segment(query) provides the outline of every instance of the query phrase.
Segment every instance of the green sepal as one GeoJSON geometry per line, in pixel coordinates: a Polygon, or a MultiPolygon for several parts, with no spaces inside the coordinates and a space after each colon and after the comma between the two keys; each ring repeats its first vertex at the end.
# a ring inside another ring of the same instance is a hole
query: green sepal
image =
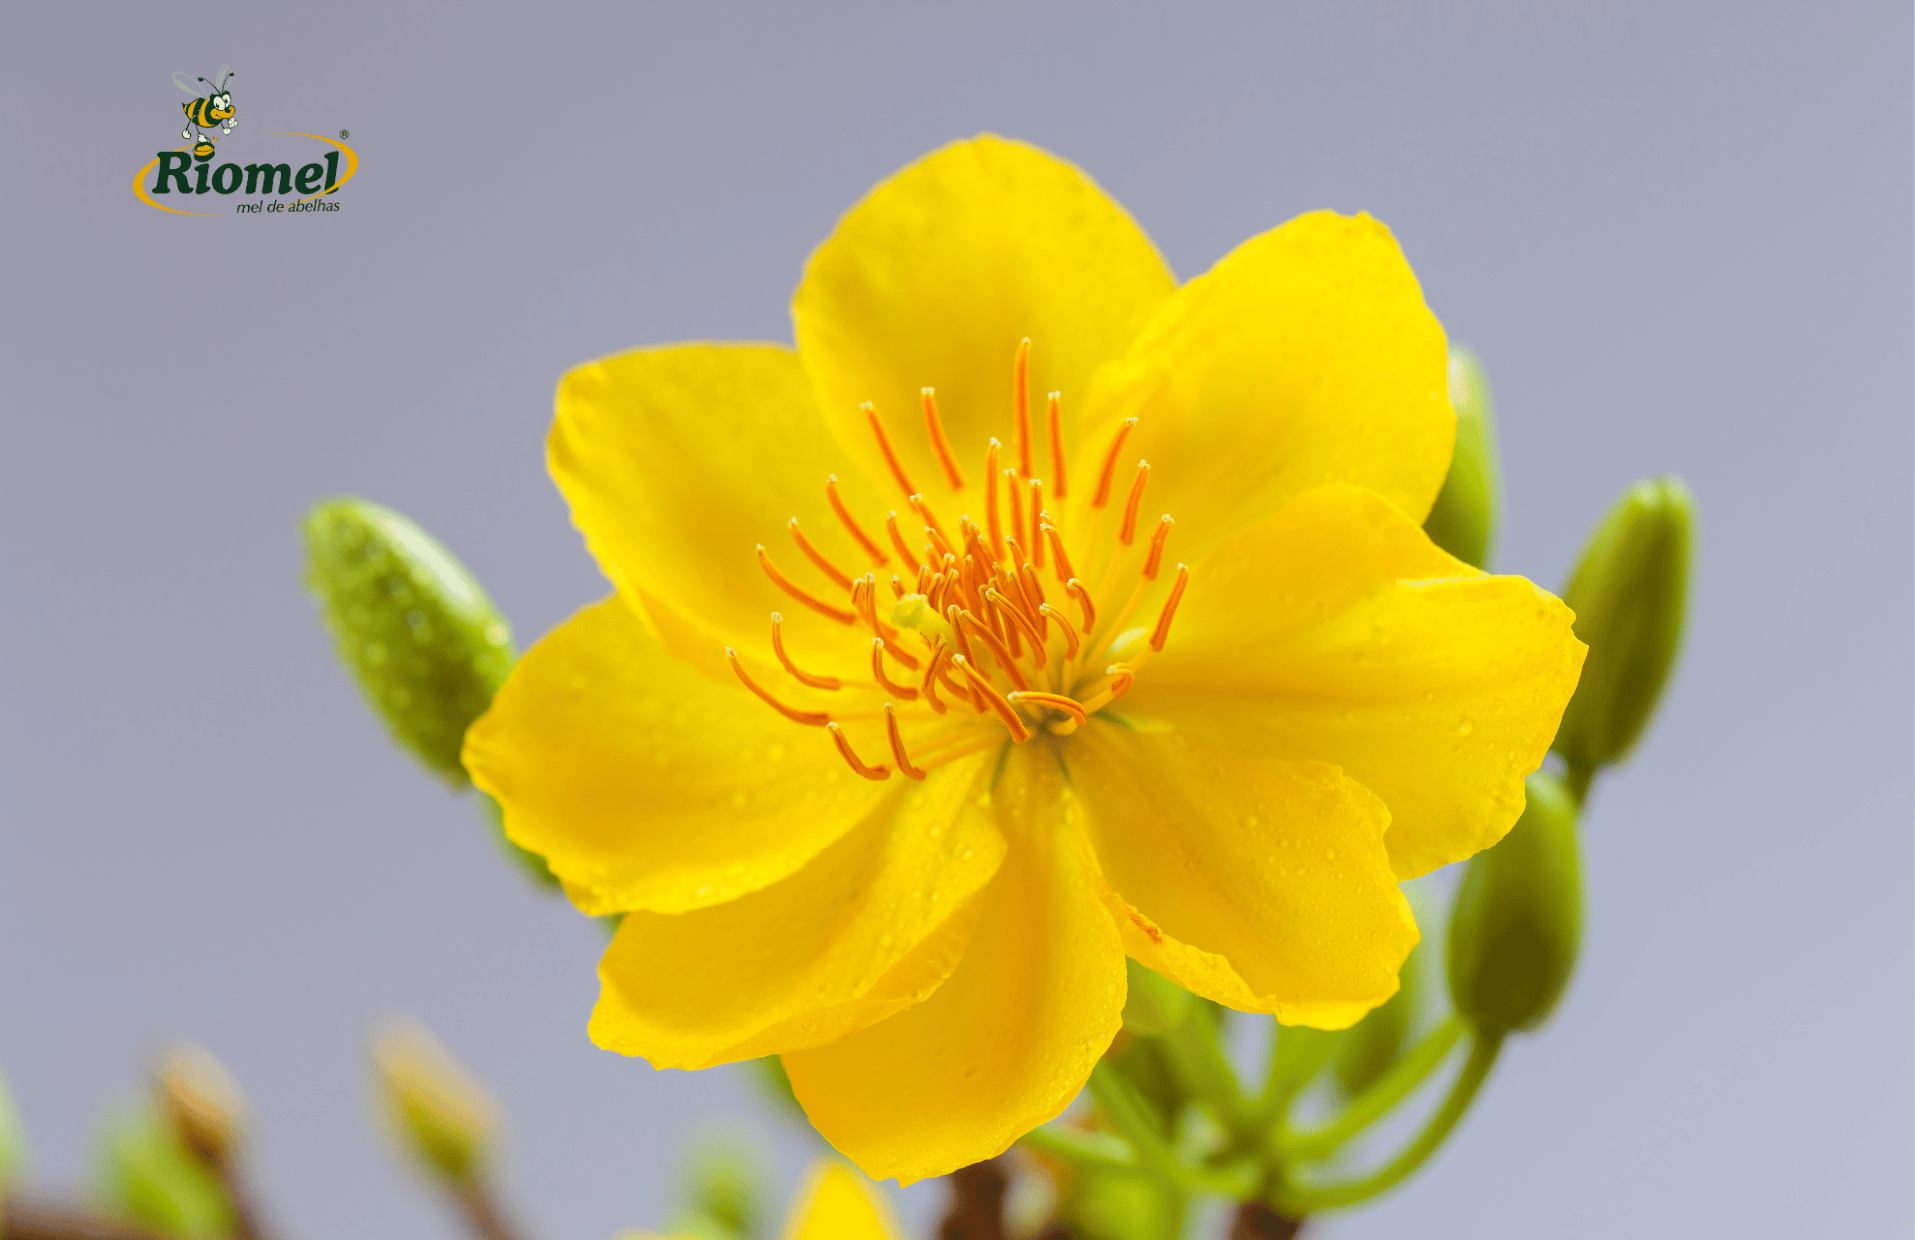
{"type": "Polygon", "coordinates": [[[1589,648],[1576,692],[1566,710],[1554,743],[1578,783],[1627,755],[1647,728],[1678,657],[1684,625],[1694,538],[1694,498],[1679,478],[1667,477],[1637,482],[1621,498],[1595,530],[1562,597],[1575,614],[1574,632],[1589,648]]]}
{"type": "Polygon", "coordinates": [[[1355,1097],[1384,1075],[1400,1055],[1416,1021],[1423,988],[1423,950],[1421,946],[1412,949],[1399,972],[1398,992],[1340,1036],[1332,1063],[1336,1080],[1346,1097],[1355,1097]]]}
{"type": "Polygon", "coordinates": [[[153,1105],[140,1102],[112,1115],[104,1126],[96,1157],[95,1184],[100,1206],[105,1212],[175,1240],[210,1240],[230,1234],[233,1221],[231,1207],[218,1180],[184,1145],[172,1124],[153,1105]]]}
{"type": "Polygon", "coordinates": [[[1137,1035],[1146,1037],[1159,1036],[1180,1026],[1191,1012],[1191,995],[1173,982],[1131,958],[1126,958],[1128,993],[1122,1014],[1123,1027],[1137,1035]]]}
{"type": "Polygon", "coordinates": [[[780,1057],[774,1054],[747,1061],[743,1066],[747,1069],[760,1092],[776,1109],[808,1123],[801,1104],[797,1101],[790,1079],[780,1057]]]}
{"type": "Polygon", "coordinates": [[[502,807],[493,797],[479,791],[476,795],[480,810],[502,852],[525,876],[541,887],[557,890],[561,882],[553,873],[542,856],[518,845],[507,836],[504,829],[502,807]]]}
{"type": "Polygon", "coordinates": [[[465,730],[486,709],[516,658],[508,625],[473,576],[439,543],[404,515],[357,497],[341,497],[315,504],[302,525],[308,552],[307,583],[335,640],[339,655],[397,741],[436,774],[458,788],[469,782],[459,759],[465,730]]]}
{"type": "Polygon", "coordinates": [[[1579,949],[1582,924],[1582,897],[1576,801],[1558,779],[1541,773],[1528,777],[1526,809],[1502,841],[1472,859],[1454,900],[1448,938],[1449,986],[1456,1011],[1481,1030],[1492,1032],[1535,1028],[1545,1020],[1568,985],[1579,949]]]}
{"type": "Polygon", "coordinates": [[[1485,371],[1474,354],[1458,345],[1450,349],[1448,380],[1450,400],[1456,415],[1456,435],[1452,460],[1442,488],[1424,523],[1425,531],[1438,546],[1459,559],[1480,568],[1486,567],[1493,551],[1500,518],[1502,491],[1493,404],[1485,371]]]}

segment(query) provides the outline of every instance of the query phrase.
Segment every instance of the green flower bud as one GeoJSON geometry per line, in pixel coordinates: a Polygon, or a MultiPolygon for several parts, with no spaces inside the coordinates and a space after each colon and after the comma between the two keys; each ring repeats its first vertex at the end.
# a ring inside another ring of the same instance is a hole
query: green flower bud
{"type": "Polygon", "coordinates": [[[23,1178],[28,1166],[28,1154],[24,1128],[5,1078],[0,1075],[0,1196],[3,1196],[8,1185],[23,1178]]]}
{"type": "Polygon", "coordinates": [[[1180,1026],[1190,1013],[1191,996],[1179,986],[1133,959],[1127,959],[1128,989],[1122,1016],[1124,1028],[1140,1036],[1159,1036],[1180,1026]]]}
{"type": "Polygon", "coordinates": [[[1487,566],[1494,544],[1500,515],[1501,485],[1492,401],[1486,376],[1478,359],[1466,349],[1453,345],[1449,363],[1449,397],[1456,414],[1456,438],[1451,464],[1442,488],[1423,526],[1433,541],[1448,553],[1479,568],[1487,566]]]}
{"type": "Polygon", "coordinates": [[[1346,1096],[1355,1097],[1387,1072],[1403,1049],[1416,1018],[1423,985],[1423,951],[1420,945],[1409,953],[1399,973],[1400,984],[1397,993],[1351,1028],[1339,1039],[1333,1063],[1337,1081],[1346,1096]]]}
{"type": "Polygon", "coordinates": [[[740,1138],[715,1134],[698,1142],[688,1160],[686,1179],[687,1206],[673,1218],[668,1234],[694,1240],[748,1240],[759,1233],[765,1220],[766,1174],[758,1159],[740,1138]]]}
{"type": "Polygon", "coordinates": [[[169,1117],[149,1104],[141,1104],[116,1114],[107,1122],[98,1151],[95,1174],[97,1193],[104,1211],[176,1240],[211,1240],[231,1234],[233,1213],[222,1187],[209,1168],[184,1145],[169,1117]]]}
{"type": "Polygon", "coordinates": [[[231,1156],[243,1139],[247,1122],[247,1103],[237,1083],[227,1070],[204,1049],[184,1042],[165,1051],[154,1066],[155,1086],[161,1106],[183,1144],[206,1162],[217,1163],[231,1156]]]}
{"type": "Polygon", "coordinates": [[[1570,767],[1573,785],[1584,785],[1595,770],[1618,761],[1628,753],[1648,725],[1678,656],[1685,614],[1694,534],[1693,496],[1679,479],[1668,477],[1638,483],[1625,494],[1595,531],[1563,596],[1575,615],[1574,632],[1589,648],[1578,688],[1565,712],[1554,746],[1570,767]]]}
{"type": "Polygon", "coordinates": [[[418,1021],[404,1018],[388,1022],[373,1039],[372,1055],[379,1098],[394,1136],[427,1173],[456,1188],[470,1183],[486,1171],[494,1154],[501,1122],[496,1105],[487,1092],[418,1021]]]}
{"type": "Polygon", "coordinates": [[[1527,780],[1527,803],[1523,814],[1500,843],[1472,858],[1452,908],[1448,945],[1449,984],[1456,1011],[1487,1033],[1532,1028],[1544,1021],[1567,986],[1575,964],[1583,923],[1576,801],[1556,778],[1538,773],[1527,780]]]}
{"type": "Polygon", "coordinates": [[[430,769],[459,788],[469,782],[459,757],[466,727],[486,709],[515,659],[509,628],[472,575],[435,539],[402,515],[362,499],[347,497],[320,502],[307,515],[303,526],[309,554],[307,582],[319,603],[324,621],[335,637],[339,655],[398,741],[430,769]]]}

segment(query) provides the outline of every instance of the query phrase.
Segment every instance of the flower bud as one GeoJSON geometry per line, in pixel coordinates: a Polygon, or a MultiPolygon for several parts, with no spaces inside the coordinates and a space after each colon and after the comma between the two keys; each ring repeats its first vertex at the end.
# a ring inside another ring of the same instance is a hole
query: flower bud
{"type": "Polygon", "coordinates": [[[1557,779],[1541,773],[1528,777],[1526,809],[1502,841],[1472,859],[1455,898],[1448,937],[1449,984],[1456,1011],[1486,1033],[1533,1028],[1544,1021],[1566,987],[1574,967],[1581,934],[1582,902],[1576,802],[1557,779]]]}
{"type": "Polygon", "coordinates": [[[468,1074],[422,1024],[409,1018],[390,1021],[373,1039],[372,1054],[378,1092],[394,1135],[428,1173],[455,1187],[469,1184],[486,1170],[494,1152],[500,1122],[496,1105],[483,1087],[468,1074]]]}
{"type": "Polygon", "coordinates": [[[212,1171],[183,1143],[172,1121],[148,1103],[115,1114],[107,1123],[96,1158],[96,1192],[104,1211],[174,1240],[213,1240],[230,1235],[234,1219],[225,1191],[212,1171]]]}
{"type": "Polygon", "coordinates": [[[404,516],[363,499],[346,497],[319,502],[307,515],[303,527],[309,555],[307,581],[336,640],[339,655],[398,741],[434,772],[460,788],[469,782],[459,759],[465,730],[486,709],[515,658],[508,626],[471,574],[436,540],[404,516]]]}
{"type": "Polygon", "coordinates": [[[155,1065],[154,1078],[159,1102],[182,1143],[203,1160],[216,1165],[229,1157],[244,1138],[248,1108],[243,1094],[231,1074],[202,1047],[181,1043],[164,1052],[155,1065]]]}
{"type": "Polygon", "coordinates": [[[1333,1065],[1337,1081],[1346,1096],[1353,1097],[1361,1093],[1388,1071],[1402,1051],[1416,1017],[1422,987],[1423,951],[1420,945],[1410,952],[1399,972],[1399,989],[1390,999],[1371,1012],[1341,1036],[1336,1049],[1333,1065]]]}
{"type": "Polygon", "coordinates": [[[1128,990],[1122,1016],[1124,1028],[1134,1034],[1147,1037],[1162,1035],[1180,1026],[1189,1014],[1191,996],[1179,986],[1133,959],[1127,958],[1128,990]]]}
{"type": "Polygon", "coordinates": [[[1624,495],[1594,532],[1563,597],[1575,614],[1574,632],[1589,648],[1578,687],[1565,713],[1553,746],[1570,766],[1574,782],[1583,783],[1599,768],[1617,762],[1628,753],[1649,723],[1677,658],[1686,608],[1694,523],[1692,495],[1679,479],[1669,477],[1638,482],[1624,495]]]}
{"type": "Polygon", "coordinates": [[[12,1096],[4,1076],[0,1076],[0,1198],[4,1195],[8,1185],[22,1178],[27,1166],[27,1149],[24,1129],[12,1096]]]}
{"type": "Polygon", "coordinates": [[[1494,545],[1500,515],[1501,485],[1492,401],[1486,376],[1476,355],[1458,346],[1451,347],[1448,376],[1449,398],[1456,414],[1455,445],[1448,474],[1423,527],[1433,541],[1450,554],[1479,568],[1486,566],[1494,545]]]}
{"type": "Polygon", "coordinates": [[[701,1141],[688,1159],[686,1182],[687,1206],[675,1216],[668,1233],[694,1240],[748,1240],[762,1231],[766,1173],[749,1147],[740,1139],[712,1136],[701,1141]]]}

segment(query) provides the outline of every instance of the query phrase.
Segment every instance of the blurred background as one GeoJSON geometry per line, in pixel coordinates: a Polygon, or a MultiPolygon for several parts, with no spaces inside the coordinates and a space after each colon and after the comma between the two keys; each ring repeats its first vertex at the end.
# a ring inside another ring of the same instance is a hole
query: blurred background
{"type": "MultiPolygon", "coordinates": [[[[1542,1035],[1513,1044],[1462,1131],[1407,1188],[1320,1226],[1320,1236],[1908,1235],[1911,1224],[1911,157],[1911,15],[1906,3],[1606,5],[891,6],[294,6],[268,18],[220,6],[27,6],[11,17],[16,135],[4,233],[5,448],[0,460],[6,673],[0,749],[0,1046],[47,1185],[82,1181],[97,1120],[167,1034],[199,1038],[235,1070],[256,1103],[258,1172],[290,1236],[451,1236],[453,1226],[383,1150],[370,1123],[363,1035],[382,1013],[416,1011],[496,1090],[514,1119],[509,1185],[546,1236],[591,1238],[665,1218],[682,1140],[714,1119],[757,1127],[788,1184],[810,1152],[737,1072],[667,1073],[596,1050],[584,1038],[602,933],[504,865],[468,803],[435,786],[387,738],[336,661],[302,588],[298,517],[319,496],[354,491],[412,514],[476,571],[527,643],[605,590],[542,467],[554,383],[566,367],[634,345],[691,338],[790,339],[787,302],[808,252],[874,181],[947,140],[993,129],[1076,161],[1130,209],[1186,279],[1246,238],[1307,209],[1371,210],[1395,230],[1453,338],[1479,351],[1496,391],[1508,498],[1497,566],[1558,588],[1590,524],[1636,476],[1674,470],[1693,484],[1703,522],[1687,655],[1652,736],[1588,807],[1586,949],[1568,1001],[1542,1035]],[[171,73],[208,74],[231,63],[241,151],[276,130],[350,134],[363,165],[333,214],[195,219],[142,206],[129,180],[182,123],[171,73]]],[[[903,1208],[922,1221],[938,1195],[914,1189],[903,1208]]]]}

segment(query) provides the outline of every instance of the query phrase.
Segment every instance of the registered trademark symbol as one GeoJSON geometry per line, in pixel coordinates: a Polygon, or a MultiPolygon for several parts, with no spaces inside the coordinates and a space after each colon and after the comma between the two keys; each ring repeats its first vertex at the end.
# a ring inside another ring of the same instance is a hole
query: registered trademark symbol
{"type": "Polygon", "coordinates": [[[339,136],[341,140],[349,139],[350,135],[349,131],[345,129],[341,129],[339,132],[339,136]]]}

